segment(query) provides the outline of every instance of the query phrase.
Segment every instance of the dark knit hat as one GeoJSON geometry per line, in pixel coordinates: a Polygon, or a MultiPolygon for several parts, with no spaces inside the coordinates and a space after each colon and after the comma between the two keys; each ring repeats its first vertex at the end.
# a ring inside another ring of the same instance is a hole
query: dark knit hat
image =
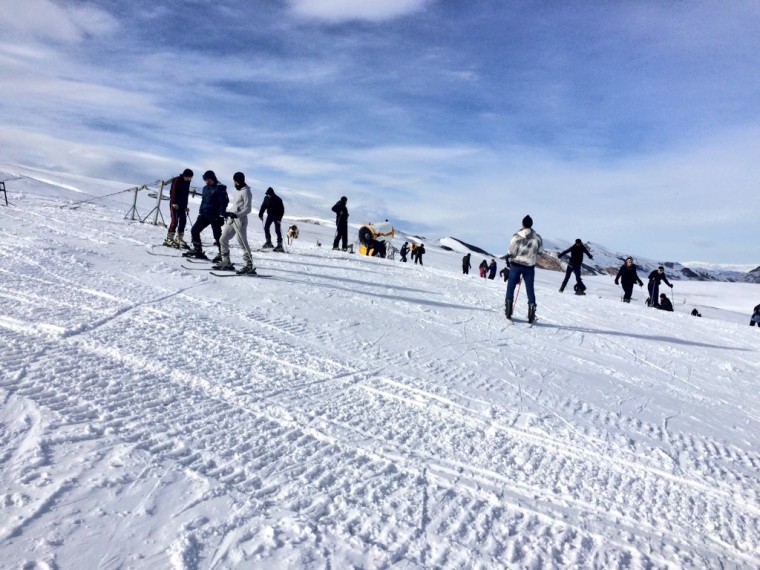
{"type": "Polygon", "coordinates": [[[575,244],[578,245],[582,245],[582,240],[579,238],[575,240],[575,244]]]}
{"type": "Polygon", "coordinates": [[[272,187],[270,187],[266,190],[265,195],[270,196],[274,195],[274,191],[272,187]]]}
{"type": "Polygon", "coordinates": [[[191,177],[191,179],[194,175],[193,171],[191,169],[187,168],[183,171],[182,176],[185,177],[191,177]]]}
{"type": "Polygon", "coordinates": [[[346,196],[342,196],[341,199],[342,202],[347,202],[347,198],[346,196]]]}
{"type": "Polygon", "coordinates": [[[214,172],[210,170],[207,170],[203,175],[203,180],[211,180],[216,181],[218,180],[214,172]]]}
{"type": "Polygon", "coordinates": [[[531,219],[530,215],[526,215],[522,220],[522,224],[524,228],[532,228],[533,222],[532,217],[531,219]]]}
{"type": "Polygon", "coordinates": [[[245,184],[245,177],[244,173],[240,172],[236,172],[233,176],[233,181],[239,184],[245,184]]]}

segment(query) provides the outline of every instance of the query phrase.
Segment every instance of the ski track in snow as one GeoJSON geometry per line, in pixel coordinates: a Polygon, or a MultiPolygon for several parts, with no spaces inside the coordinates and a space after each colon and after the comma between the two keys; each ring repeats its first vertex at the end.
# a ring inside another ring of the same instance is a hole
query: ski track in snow
{"type": "Polygon", "coordinates": [[[90,205],[71,210],[23,208],[3,209],[0,333],[4,349],[0,367],[1,558],[44,567],[71,567],[75,560],[99,568],[142,567],[208,568],[245,567],[371,568],[756,567],[760,562],[760,454],[756,451],[758,350],[728,325],[724,334],[681,339],[655,312],[636,312],[626,333],[609,324],[631,308],[612,306],[605,321],[566,296],[561,319],[539,305],[540,327],[506,326],[501,309],[504,286],[434,269],[389,264],[304,247],[303,255],[258,254],[255,263],[278,280],[225,284],[179,267],[179,261],[145,255],[145,246],[160,242],[163,230],[121,221],[113,211],[90,205]],[[747,433],[724,438],[727,417],[747,433]],[[737,411],[738,393],[753,394],[744,411],[737,411]],[[725,365],[711,363],[724,354],[725,365]]]}

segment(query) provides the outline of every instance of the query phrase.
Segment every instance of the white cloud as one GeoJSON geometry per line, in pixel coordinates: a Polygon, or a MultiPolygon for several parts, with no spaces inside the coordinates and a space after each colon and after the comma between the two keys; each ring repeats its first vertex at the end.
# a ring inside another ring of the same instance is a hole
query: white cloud
{"type": "Polygon", "coordinates": [[[430,0],[297,0],[289,0],[292,13],[299,17],[316,19],[332,23],[338,23],[346,21],[361,20],[376,22],[385,21],[419,11],[428,4],[430,0]]]}
{"type": "Polygon", "coordinates": [[[0,14],[0,28],[4,36],[25,36],[65,43],[77,43],[89,36],[100,36],[114,32],[119,26],[115,18],[106,12],[95,7],[80,5],[63,5],[50,0],[11,0],[5,2],[0,14]]]}

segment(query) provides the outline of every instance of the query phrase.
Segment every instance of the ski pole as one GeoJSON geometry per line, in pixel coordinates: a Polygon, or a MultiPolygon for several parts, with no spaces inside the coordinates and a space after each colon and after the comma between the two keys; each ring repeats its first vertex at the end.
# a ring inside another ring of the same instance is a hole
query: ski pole
{"type": "Polygon", "coordinates": [[[253,257],[250,248],[247,243],[247,239],[243,239],[243,236],[239,218],[233,218],[232,221],[236,232],[238,236],[238,240],[243,244],[248,254],[252,265],[253,257]]]}
{"type": "Polygon", "coordinates": [[[516,291],[514,296],[513,307],[513,308],[516,307],[516,303],[519,296],[520,288],[522,281],[522,276],[520,276],[520,280],[518,282],[516,291]]]}

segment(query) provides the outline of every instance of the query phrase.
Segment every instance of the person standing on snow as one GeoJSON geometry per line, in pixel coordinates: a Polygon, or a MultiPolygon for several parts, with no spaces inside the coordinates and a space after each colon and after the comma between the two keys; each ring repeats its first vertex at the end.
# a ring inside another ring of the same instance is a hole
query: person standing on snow
{"type": "Polygon", "coordinates": [[[284,207],[282,199],[276,195],[272,187],[270,187],[265,191],[265,196],[260,207],[258,216],[261,221],[266,210],[267,214],[267,218],[264,227],[265,238],[266,240],[261,249],[272,249],[276,252],[284,252],[282,244],[281,221],[284,215],[284,207]],[[270,227],[274,222],[275,232],[277,239],[277,246],[274,246],[271,241],[270,227]]]}
{"type": "Polygon", "coordinates": [[[560,261],[565,254],[570,253],[570,258],[568,262],[564,279],[559,290],[560,294],[563,292],[569,280],[571,274],[575,273],[576,283],[575,290],[577,295],[584,295],[586,288],[581,279],[581,270],[584,254],[593,260],[593,257],[580,239],[576,239],[574,244],[557,255],[560,261]]]}
{"type": "Polygon", "coordinates": [[[234,270],[234,265],[230,262],[229,247],[229,242],[233,235],[237,235],[238,242],[242,249],[245,266],[237,271],[238,274],[251,274],[257,272],[253,266],[251,253],[247,237],[248,216],[251,211],[252,196],[250,187],[246,184],[244,173],[237,172],[232,176],[236,190],[231,201],[223,214],[226,221],[220,240],[220,247],[221,259],[218,265],[214,265],[212,269],[230,271],[234,270]]]}
{"type": "Polygon", "coordinates": [[[510,265],[510,264],[507,258],[507,263],[503,269],[499,272],[499,274],[503,279],[504,282],[507,282],[509,273],[510,265]]]}
{"type": "Polygon", "coordinates": [[[409,246],[408,241],[405,241],[401,248],[400,249],[399,254],[400,252],[400,261],[406,263],[407,261],[407,256],[409,252],[409,246]]]}
{"type": "Polygon", "coordinates": [[[637,269],[633,262],[633,258],[628,257],[620,268],[615,278],[615,284],[618,285],[622,282],[622,287],[624,291],[623,302],[630,303],[633,287],[636,282],[641,287],[643,287],[643,283],[637,275],[637,269]]]}
{"type": "MultiPolygon", "coordinates": [[[[191,234],[193,249],[182,255],[186,257],[192,257],[208,259],[203,251],[200,234],[207,227],[211,225],[215,242],[218,243],[221,236],[221,229],[224,221],[223,216],[229,202],[226,186],[219,183],[214,172],[209,170],[204,173],[203,178],[206,184],[202,191],[202,198],[199,213],[191,229],[191,234]]],[[[221,248],[219,258],[214,261],[221,261],[221,248]]]]}
{"type": "Polygon", "coordinates": [[[669,283],[665,275],[663,266],[659,266],[657,270],[652,271],[649,275],[648,289],[649,297],[647,300],[647,306],[651,306],[658,307],[658,302],[659,286],[662,281],[672,289],[673,285],[669,283]]]}
{"type": "Polygon", "coordinates": [[[333,250],[337,250],[340,242],[342,241],[342,250],[347,252],[348,228],[348,220],[349,214],[346,206],[347,202],[347,197],[343,196],[332,208],[332,210],[336,215],[336,232],[333,244],[333,250]]]}
{"type": "Polygon", "coordinates": [[[750,326],[755,326],[756,323],[760,328],[760,304],[756,306],[755,306],[752,317],[751,316],[750,326]]]}
{"type": "Polygon", "coordinates": [[[189,168],[184,170],[182,174],[173,178],[170,189],[170,213],[171,219],[164,245],[178,248],[189,249],[189,247],[183,239],[187,216],[189,211],[188,206],[190,183],[194,174],[189,168]],[[175,241],[175,229],[177,233],[175,241]]]}
{"type": "Polygon", "coordinates": [[[462,270],[465,275],[469,274],[469,271],[471,267],[471,253],[467,253],[462,259],[462,270]]]}
{"type": "Polygon", "coordinates": [[[419,244],[415,249],[413,255],[413,257],[416,265],[417,264],[423,265],[422,257],[425,252],[425,249],[424,244],[419,244]]]}
{"type": "Polygon", "coordinates": [[[521,277],[524,282],[528,300],[528,323],[534,323],[537,308],[534,289],[535,267],[539,253],[543,247],[542,237],[532,229],[533,219],[527,214],[523,219],[521,229],[513,235],[509,248],[510,271],[509,275],[505,301],[505,316],[510,321],[512,317],[514,302],[514,290],[521,277]]]}
{"type": "Polygon", "coordinates": [[[491,262],[488,267],[488,277],[489,281],[494,279],[496,275],[497,265],[496,261],[492,258],[491,262]]]}
{"type": "Polygon", "coordinates": [[[672,312],[674,311],[673,306],[671,302],[667,297],[665,293],[661,293],[659,299],[659,303],[656,308],[666,311],[672,312]]]}
{"type": "Polygon", "coordinates": [[[479,273],[481,278],[486,278],[488,268],[488,264],[486,260],[484,259],[479,265],[479,273]]]}

